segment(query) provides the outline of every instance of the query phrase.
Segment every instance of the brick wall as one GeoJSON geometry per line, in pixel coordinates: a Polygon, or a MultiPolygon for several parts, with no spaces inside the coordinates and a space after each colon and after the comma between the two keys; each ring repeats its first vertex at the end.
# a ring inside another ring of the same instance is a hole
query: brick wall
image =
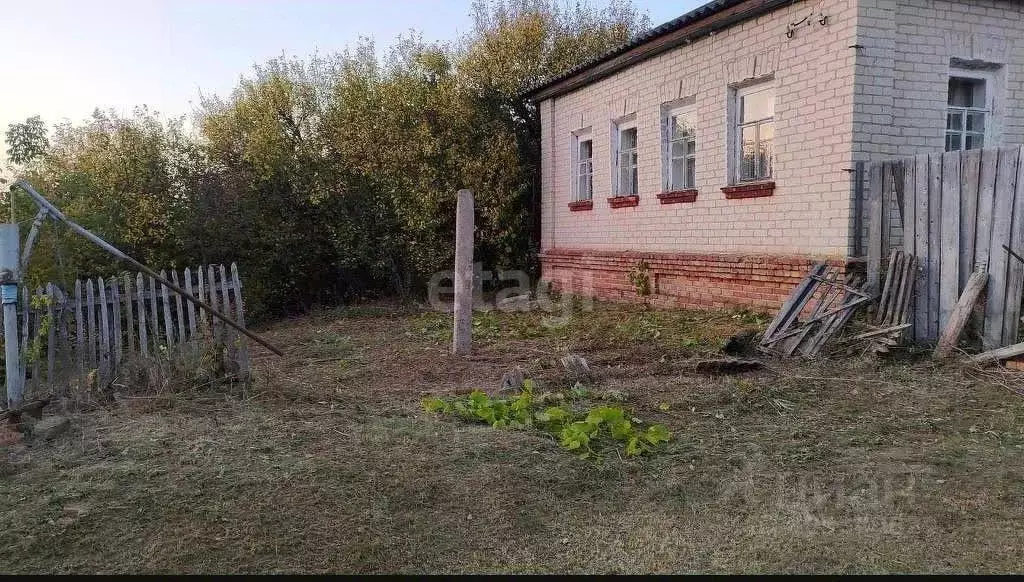
{"type": "MultiPolygon", "coordinates": [[[[756,255],[596,251],[573,249],[549,249],[542,254],[545,278],[558,290],[612,301],[635,302],[640,300],[628,276],[641,260],[648,262],[651,285],[650,302],[656,306],[691,308],[747,307],[770,312],[777,310],[793,289],[805,276],[814,260],[804,256],[756,255]]],[[[844,261],[836,259],[829,263],[842,268],[844,261]]]]}
{"type": "Polygon", "coordinates": [[[565,95],[541,102],[543,206],[542,248],[703,253],[746,253],[843,257],[848,250],[850,215],[851,168],[855,48],[856,0],[827,0],[820,2],[800,1],[680,47],[565,95]],[[764,198],[727,199],[720,187],[728,185],[727,144],[730,88],[754,79],[771,79],[776,88],[774,194],[764,198]],[[655,196],[662,191],[661,128],[662,105],[683,98],[694,100],[697,112],[697,201],[663,206],[655,196]],[[636,116],[639,146],[639,205],[627,208],[610,208],[606,198],[611,195],[613,121],[628,114],[636,116]],[[590,126],[594,143],[594,208],[588,211],[570,212],[570,149],[572,132],[590,126]],[[798,27],[791,39],[786,37],[787,24],[811,15],[810,24],[798,27]],[[828,24],[821,26],[815,16],[819,7],[828,17],[828,24]]]}
{"type": "Polygon", "coordinates": [[[895,34],[893,103],[892,112],[896,155],[907,155],[944,150],[945,114],[951,59],[975,60],[1002,65],[994,74],[995,110],[991,118],[995,132],[993,145],[1014,145],[1024,142],[1024,3],[1017,0],[899,0],[895,5],[893,17],[895,34]]]}

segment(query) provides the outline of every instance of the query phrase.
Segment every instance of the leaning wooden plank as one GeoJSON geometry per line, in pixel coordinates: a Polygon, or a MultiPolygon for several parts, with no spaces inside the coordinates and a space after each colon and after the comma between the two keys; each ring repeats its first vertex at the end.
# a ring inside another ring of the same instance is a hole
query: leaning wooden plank
{"type": "MultiPolygon", "coordinates": [[[[174,345],[175,341],[172,320],[168,287],[165,285],[161,284],[160,289],[163,311],[163,317],[165,334],[168,350],[174,345]]],[[[162,270],[160,274],[163,279],[167,279],[166,271],[162,270]]]]}
{"type": "Polygon", "coordinates": [[[124,276],[124,289],[126,324],[128,353],[133,354],[136,350],[136,344],[135,340],[136,334],[133,305],[134,297],[133,298],[131,277],[126,273],[124,276]]]}
{"type": "MultiPolygon", "coordinates": [[[[242,290],[242,286],[237,265],[233,262],[231,265],[231,273],[236,309],[236,322],[243,327],[245,326],[244,307],[242,290]]],[[[249,371],[249,357],[246,338],[239,336],[240,344],[238,352],[238,361],[240,374],[247,375],[249,371]]]]}
{"type": "MultiPolygon", "coordinates": [[[[824,332],[821,339],[813,347],[808,355],[817,355],[827,342],[845,327],[856,311],[856,308],[851,308],[836,314],[832,320],[828,328],[824,332]]],[[[851,293],[845,298],[848,299],[847,304],[853,305],[854,299],[859,296],[855,293],[851,293]]],[[[852,286],[866,286],[865,281],[858,278],[856,283],[852,286]]]]}
{"type": "Polygon", "coordinates": [[[48,320],[47,341],[47,380],[49,391],[53,395],[54,387],[56,356],[56,331],[58,327],[58,323],[55,319],[54,305],[56,301],[56,295],[53,283],[47,283],[45,295],[46,297],[46,311],[48,320]]]}
{"type": "MultiPolygon", "coordinates": [[[[831,336],[833,327],[836,319],[840,317],[840,313],[835,313],[827,318],[823,319],[820,325],[811,336],[804,340],[799,347],[799,351],[803,356],[808,357],[815,355],[820,349],[821,345],[831,336]]],[[[847,287],[844,289],[840,299],[841,303],[846,303],[850,298],[852,293],[849,289],[849,285],[855,280],[853,275],[848,275],[846,281],[847,287]]]]}
{"type": "MultiPolygon", "coordinates": [[[[183,303],[181,295],[177,293],[174,293],[175,301],[175,316],[177,324],[177,335],[179,343],[184,343],[186,340],[186,328],[185,315],[183,309],[183,303]]],[[[172,270],[171,274],[173,283],[177,286],[180,287],[178,276],[176,270],[172,270]]]]}
{"type": "Polygon", "coordinates": [[[945,328],[933,353],[933,358],[939,359],[947,357],[957,345],[960,336],[969,319],[975,305],[988,281],[987,267],[982,263],[969,278],[968,283],[960,297],[948,324],[945,328]]]}
{"type": "Polygon", "coordinates": [[[76,351],[75,358],[78,365],[78,373],[80,378],[84,378],[86,372],[85,353],[85,332],[82,302],[82,285],[80,280],[76,280],[75,285],[74,314],[76,322],[76,351]]]}
{"type": "Polygon", "coordinates": [[[899,280],[899,274],[902,270],[904,253],[898,250],[892,250],[886,270],[886,276],[883,291],[876,309],[875,317],[875,321],[881,323],[886,321],[889,317],[892,310],[893,302],[896,293],[899,280]]]}
{"type": "Polygon", "coordinates": [[[985,316],[982,337],[982,343],[985,349],[991,349],[1013,342],[1004,342],[1003,333],[1007,299],[1007,282],[1009,255],[1003,251],[1001,245],[1010,243],[1014,197],[1016,188],[1018,149],[1000,148],[994,199],[993,219],[989,247],[989,272],[990,278],[987,286],[985,316]]]}
{"type": "Polygon", "coordinates": [[[941,260],[942,225],[941,204],[942,198],[943,154],[929,154],[929,182],[928,186],[929,206],[929,247],[927,253],[929,263],[928,268],[928,284],[927,288],[929,309],[927,316],[928,332],[929,341],[936,339],[938,335],[940,313],[941,309],[940,298],[941,278],[946,275],[941,260]]]}
{"type": "Polygon", "coordinates": [[[982,154],[983,150],[976,149],[963,152],[961,164],[961,185],[960,230],[959,287],[962,293],[974,268],[974,256],[977,221],[982,154]]]}
{"type": "Polygon", "coordinates": [[[897,317],[892,323],[908,323],[912,319],[911,308],[914,299],[918,268],[918,259],[914,256],[909,256],[906,264],[904,277],[905,283],[905,287],[902,292],[902,303],[897,317]]]}
{"type": "Polygon", "coordinates": [[[1011,358],[1019,355],[1024,354],[1024,343],[1020,343],[991,350],[973,356],[969,359],[976,363],[984,363],[995,362],[1011,358]]]}
{"type": "Polygon", "coordinates": [[[929,247],[930,220],[928,188],[929,184],[929,163],[927,154],[915,156],[915,170],[914,174],[915,186],[915,237],[913,254],[917,257],[923,268],[918,270],[916,283],[917,295],[914,307],[914,339],[921,343],[930,341],[928,321],[929,306],[927,289],[928,281],[927,271],[930,267],[928,251],[929,247]]]}
{"type": "Polygon", "coordinates": [[[100,370],[101,384],[104,384],[110,378],[111,366],[110,346],[111,342],[110,333],[110,321],[107,300],[106,287],[104,279],[101,276],[98,280],[98,296],[100,319],[100,370]]]}
{"type": "Polygon", "coordinates": [[[147,317],[146,307],[144,299],[145,293],[145,287],[142,273],[137,273],[136,278],[137,306],[138,322],[139,344],[139,351],[144,358],[148,357],[148,348],[147,325],[146,321],[147,317]]]}
{"type": "Polygon", "coordinates": [[[959,296],[960,218],[961,185],[960,166],[962,152],[954,151],[943,154],[943,168],[941,202],[940,250],[941,273],[939,298],[940,302],[939,321],[939,329],[943,329],[947,326],[959,296]]]}
{"type": "Polygon", "coordinates": [[[908,322],[903,324],[900,324],[855,335],[852,339],[857,340],[867,339],[879,336],[890,334],[901,331],[911,326],[908,322]]]}
{"type": "Polygon", "coordinates": [[[89,351],[89,362],[88,367],[95,370],[98,366],[97,350],[99,343],[96,316],[95,293],[93,281],[89,278],[86,282],[87,312],[89,351]]]}
{"type": "Polygon", "coordinates": [[[884,208],[883,177],[883,162],[872,162],[869,167],[869,196],[868,200],[869,230],[867,266],[868,285],[872,291],[876,290],[879,284],[883,247],[883,242],[888,225],[883,224],[884,208]]]}
{"type": "Polygon", "coordinates": [[[813,294],[820,282],[813,277],[821,277],[825,272],[828,266],[824,263],[815,263],[810,269],[809,275],[797,285],[780,308],[777,314],[764,333],[762,345],[768,343],[777,332],[785,330],[798,316],[806,302],[813,294]]]}
{"type": "Polygon", "coordinates": [[[885,316],[881,322],[885,325],[894,325],[899,315],[899,309],[903,302],[903,295],[906,291],[906,264],[910,257],[908,254],[901,252],[896,260],[896,264],[892,266],[892,273],[893,287],[892,294],[889,298],[889,305],[886,306],[885,316]]]}
{"type": "MultiPolygon", "coordinates": [[[[1011,257],[1008,262],[1006,282],[1006,311],[1004,316],[1001,344],[1007,344],[1016,343],[1018,339],[1018,329],[1022,298],[1024,291],[1024,263],[1011,257]]],[[[1020,252],[1024,252],[1024,148],[1020,148],[1019,153],[1018,172],[1015,184],[1015,190],[1011,224],[1011,232],[1009,248],[1013,249],[1018,256],[1020,252]]],[[[1008,245],[1001,245],[1001,249],[1005,250],[1008,245]]]]}
{"type": "Polygon", "coordinates": [[[123,358],[123,348],[121,318],[121,300],[119,287],[117,277],[112,277],[108,283],[110,287],[111,299],[111,309],[112,331],[111,338],[113,346],[113,357],[115,366],[119,366],[123,358]]]}
{"type": "MultiPolygon", "coordinates": [[[[189,339],[194,339],[196,335],[196,312],[194,304],[191,302],[187,302],[187,306],[189,339]]],[[[188,294],[195,296],[193,291],[192,276],[190,268],[186,267],[184,271],[185,285],[185,289],[188,294]]],[[[198,296],[202,297],[201,292],[198,296]]]]}

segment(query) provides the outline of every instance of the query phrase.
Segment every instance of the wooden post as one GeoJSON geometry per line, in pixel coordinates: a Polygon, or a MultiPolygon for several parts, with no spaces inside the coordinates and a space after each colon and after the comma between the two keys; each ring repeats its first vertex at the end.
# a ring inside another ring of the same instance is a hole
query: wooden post
{"type": "Polygon", "coordinates": [[[463,189],[458,191],[457,197],[454,284],[455,295],[454,302],[453,353],[457,355],[467,355],[471,348],[473,293],[473,249],[474,227],[474,203],[472,190],[463,189]]]}
{"type": "Polygon", "coordinates": [[[21,356],[19,351],[17,305],[19,266],[19,228],[17,224],[0,224],[0,281],[2,297],[4,325],[6,391],[8,408],[15,408],[21,405],[24,389],[21,356]]]}

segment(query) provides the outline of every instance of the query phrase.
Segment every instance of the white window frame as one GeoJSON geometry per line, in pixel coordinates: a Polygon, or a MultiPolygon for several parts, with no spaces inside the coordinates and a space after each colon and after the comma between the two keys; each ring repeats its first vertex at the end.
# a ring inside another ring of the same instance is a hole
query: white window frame
{"type": "Polygon", "coordinates": [[[593,200],[594,185],[593,181],[594,175],[594,167],[595,142],[590,127],[573,132],[570,144],[570,157],[571,161],[570,178],[571,202],[589,201],[593,200]],[[589,192],[580,192],[580,179],[583,174],[582,163],[589,163],[589,192]],[[591,144],[590,159],[586,162],[580,159],[580,145],[588,140],[591,144]]]}
{"type": "Polygon", "coordinates": [[[611,141],[614,146],[612,149],[612,188],[613,196],[617,197],[638,195],[639,185],[639,133],[637,126],[635,114],[621,119],[613,123],[611,141]],[[637,192],[624,192],[620,183],[621,175],[620,169],[621,149],[621,136],[623,132],[632,129],[636,131],[637,141],[635,149],[637,160],[635,167],[633,168],[637,178],[637,192]]]}
{"type": "Polygon", "coordinates": [[[978,132],[968,132],[966,128],[966,113],[982,113],[984,117],[984,131],[980,132],[983,138],[982,147],[995,147],[995,134],[994,130],[995,112],[996,75],[992,71],[968,69],[951,68],[946,80],[947,94],[947,105],[944,111],[944,118],[943,149],[945,150],[946,137],[952,133],[959,133],[961,145],[958,151],[965,150],[966,141],[965,137],[970,133],[980,133],[978,132]],[[948,105],[948,89],[949,81],[955,78],[983,82],[985,87],[985,102],[984,107],[964,107],[948,105]],[[948,116],[955,111],[961,114],[961,130],[948,130],[948,116]]]}
{"type": "Polygon", "coordinates": [[[683,117],[694,130],[693,136],[686,140],[694,143],[693,154],[687,154],[683,156],[696,166],[697,149],[696,126],[696,107],[695,103],[682,104],[684,105],[668,106],[663,107],[662,128],[662,190],[666,192],[692,189],[696,189],[696,168],[694,168],[694,178],[693,183],[688,182],[686,174],[682,177],[682,186],[674,186],[672,138],[672,119],[676,117],[683,117]]]}
{"type": "Polygon", "coordinates": [[[732,112],[729,129],[732,135],[729,142],[731,149],[729,160],[733,167],[730,173],[733,185],[772,181],[774,177],[774,164],[775,154],[774,143],[778,137],[773,133],[773,147],[770,159],[770,171],[764,175],[760,172],[753,178],[743,178],[743,148],[742,144],[743,128],[752,125],[759,126],[765,123],[772,122],[774,131],[775,114],[777,103],[777,93],[774,79],[771,79],[736,88],[732,92],[732,112]],[[772,91],[772,117],[741,123],[742,115],[742,99],[747,96],[764,91],[772,91]]]}

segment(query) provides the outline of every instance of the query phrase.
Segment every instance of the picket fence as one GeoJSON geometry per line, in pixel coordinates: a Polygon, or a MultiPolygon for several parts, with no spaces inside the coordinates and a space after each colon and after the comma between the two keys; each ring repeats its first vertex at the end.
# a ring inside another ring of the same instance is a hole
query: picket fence
{"type": "MultiPolygon", "coordinates": [[[[23,289],[21,321],[22,373],[25,377],[26,392],[59,391],[76,377],[82,379],[95,370],[100,384],[115,377],[123,362],[129,358],[167,358],[205,344],[226,346],[241,375],[249,372],[249,358],[245,338],[203,309],[196,306],[168,287],[141,273],[105,279],[76,280],[71,295],[51,283],[34,291],[23,289]]],[[[186,267],[182,273],[161,271],[161,275],[244,326],[244,306],[241,281],[236,263],[227,267],[220,265],[201,266],[194,271],[186,267]]]]}

